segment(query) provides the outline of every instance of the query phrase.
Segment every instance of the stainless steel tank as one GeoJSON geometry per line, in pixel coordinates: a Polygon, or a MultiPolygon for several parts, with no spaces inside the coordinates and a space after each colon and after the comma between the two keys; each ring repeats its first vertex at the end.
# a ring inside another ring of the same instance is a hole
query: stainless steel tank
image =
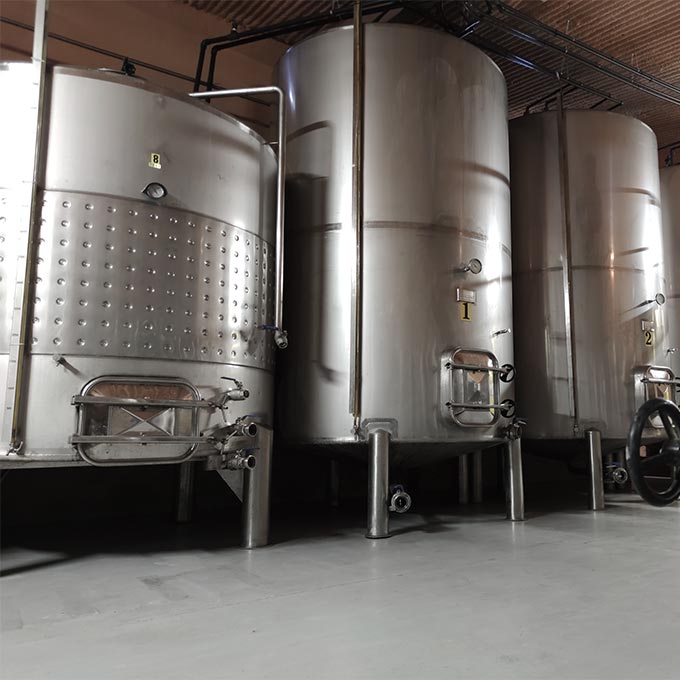
{"type": "Polygon", "coordinates": [[[339,28],[310,38],[288,49],[279,66],[279,79],[288,99],[286,319],[292,339],[285,360],[281,398],[276,402],[284,437],[291,443],[355,445],[377,427],[387,429],[395,446],[392,458],[416,466],[439,456],[452,456],[504,442],[513,409],[511,259],[505,81],[498,67],[477,48],[441,32],[404,25],[366,25],[364,29],[363,228],[361,327],[360,419],[356,423],[349,405],[353,388],[352,307],[355,244],[352,219],[353,27],[339,28]]]}
{"type": "Polygon", "coordinates": [[[671,358],[671,366],[677,375],[680,371],[680,275],[677,270],[680,265],[680,165],[673,165],[660,169],[660,181],[663,231],[664,235],[665,270],[667,279],[668,300],[667,311],[669,326],[670,343],[674,351],[671,358]]]}
{"type": "Polygon", "coordinates": [[[517,371],[517,404],[519,416],[526,419],[525,438],[544,442],[535,449],[543,453],[561,453],[555,440],[572,441],[589,437],[602,440],[605,451],[622,447],[637,407],[652,396],[672,396],[674,376],[669,367],[669,339],[666,315],[656,138],[647,126],[632,118],[609,112],[568,110],[524,116],[510,122],[515,344],[517,371]]]}
{"type": "Polygon", "coordinates": [[[260,510],[266,512],[273,402],[274,343],[270,330],[274,313],[274,258],[277,162],[272,150],[258,135],[234,119],[188,97],[155,87],[140,79],[110,72],[55,68],[47,73],[42,151],[39,164],[33,286],[26,290],[23,273],[26,252],[20,216],[25,208],[27,146],[32,71],[29,63],[0,65],[2,100],[0,187],[1,196],[0,371],[3,423],[0,465],[144,464],[205,459],[215,469],[245,469],[260,464],[245,481],[263,495],[260,510]],[[17,328],[28,307],[30,315],[23,378],[14,370],[21,357],[17,328]],[[26,306],[15,291],[30,290],[26,306]],[[260,428],[260,445],[248,436],[260,428]],[[18,407],[12,395],[23,391],[18,407]]]}

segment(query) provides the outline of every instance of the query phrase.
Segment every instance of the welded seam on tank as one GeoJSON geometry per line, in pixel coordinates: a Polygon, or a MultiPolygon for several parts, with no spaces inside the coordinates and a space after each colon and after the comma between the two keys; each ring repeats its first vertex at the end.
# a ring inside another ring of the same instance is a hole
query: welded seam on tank
{"type": "MultiPolygon", "coordinates": [[[[639,273],[646,273],[648,270],[644,268],[617,266],[595,265],[571,265],[571,271],[602,271],[609,272],[613,271],[639,273]]],[[[553,267],[537,268],[521,271],[513,270],[513,275],[529,275],[537,273],[563,272],[563,266],[559,265],[553,267]]]]}
{"type": "Polygon", "coordinates": [[[244,232],[274,248],[275,248],[275,243],[264,238],[262,234],[257,233],[246,227],[236,225],[205,213],[201,213],[187,208],[170,205],[154,203],[150,203],[144,200],[127,196],[67,189],[42,189],[42,194],[51,194],[68,196],[99,197],[109,199],[127,205],[128,203],[148,209],[152,208],[156,210],[173,211],[194,217],[212,221],[217,225],[221,225],[244,232]]]}
{"type": "MultiPolygon", "coordinates": [[[[364,223],[364,230],[371,229],[394,229],[446,234],[453,234],[492,245],[496,242],[507,255],[511,255],[511,249],[505,244],[499,241],[491,241],[485,233],[463,230],[453,226],[437,225],[425,223],[408,222],[370,221],[364,223]]],[[[316,234],[340,232],[344,229],[343,223],[331,223],[300,228],[290,231],[288,238],[301,238],[311,233],[316,234]]]]}

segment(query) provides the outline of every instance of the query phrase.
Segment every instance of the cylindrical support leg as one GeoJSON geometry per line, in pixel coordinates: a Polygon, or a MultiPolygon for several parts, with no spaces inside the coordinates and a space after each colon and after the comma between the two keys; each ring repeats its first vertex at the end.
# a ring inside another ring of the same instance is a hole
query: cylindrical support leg
{"type": "MultiPolygon", "coordinates": [[[[604,476],[604,470],[611,470],[614,465],[615,461],[613,453],[603,454],[603,474],[604,476]]],[[[605,489],[609,492],[614,490],[615,486],[610,473],[609,476],[609,481],[605,481],[604,484],[605,489]]]]}
{"type": "Polygon", "coordinates": [[[244,470],[244,482],[242,515],[243,523],[242,544],[244,548],[250,549],[267,545],[269,541],[270,484],[273,442],[273,431],[263,426],[258,426],[258,433],[259,449],[256,453],[256,468],[244,470]]]}
{"type": "Polygon", "coordinates": [[[472,463],[472,497],[473,503],[481,503],[483,499],[483,466],[482,451],[477,451],[472,454],[473,458],[472,463]]]}
{"type": "Polygon", "coordinates": [[[459,504],[464,505],[469,503],[469,454],[464,454],[458,457],[458,498],[459,504]]]}
{"type": "Polygon", "coordinates": [[[334,458],[330,460],[329,481],[329,503],[332,508],[338,508],[340,503],[340,462],[334,458]]]}
{"type": "Polygon", "coordinates": [[[186,462],[178,465],[175,507],[175,521],[179,523],[183,523],[191,521],[193,508],[195,467],[193,462],[186,462]]]}
{"type": "Polygon", "coordinates": [[[387,430],[378,429],[369,434],[369,466],[367,538],[385,538],[389,536],[389,508],[388,504],[389,484],[389,460],[390,434],[387,430]]]}
{"type": "Polygon", "coordinates": [[[589,508],[596,511],[603,510],[605,506],[604,497],[604,485],[603,464],[601,446],[601,435],[599,430],[590,430],[586,432],[589,451],[590,485],[589,492],[589,508]]]}
{"type": "Polygon", "coordinates": [[[614,459],[617,465],[622,468],[626,468],[626,465],[625,450],[620,450],[614,454],[614,459]]]}
{"type": "Polygon", "coordinates": [[[507,519],[514,521],[524,521],[524,498],[522,464],[521,441],[520,437],[508,441],[505,452],[505,482],[507,519]]]}

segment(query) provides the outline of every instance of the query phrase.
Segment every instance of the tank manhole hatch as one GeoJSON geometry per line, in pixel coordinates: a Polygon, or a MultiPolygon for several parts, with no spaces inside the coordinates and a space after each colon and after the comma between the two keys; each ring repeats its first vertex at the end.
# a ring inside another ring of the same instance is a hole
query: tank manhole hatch
{"type": "Polygon", "coordinates": [[[96,465],[103,465],[178,462],[190,458],[196,448],[202,441],[199,426],[199,409],[214,408],[212,403],[201,399],[199,391],[188,382],[177,378],[140,378],[120,376],[104,376],[87,383],[80,395],[73,396],[73,403],[78,411],[77,432],[71,438],[71,442],[86,461],[96,465]]]}
{"type": "Polygon", "coordinates": [[[499,402],[501,382],[511,382],[514,378],[514,368],[508,364],[500,366],[494,354],[485,350],[458,348],[444,353],[441,358],[441,374],[442,415],[456,425],[463,427],[487,427],[496,423],[500,417],[511,418],[515,415],[515,403],[509,399],[499,402]]]}

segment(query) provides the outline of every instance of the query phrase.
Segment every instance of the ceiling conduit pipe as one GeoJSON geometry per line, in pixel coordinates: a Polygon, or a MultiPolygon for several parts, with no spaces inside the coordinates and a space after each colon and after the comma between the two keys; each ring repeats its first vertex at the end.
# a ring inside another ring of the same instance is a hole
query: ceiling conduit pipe
{"type": "Polygon", "coordinates": [[[422,10],[414,3],[401,0],[394,0],[397,4],[427,19],[447,32],[457,37],[464,35],[467,41],[490,54],[494,55],[523,67],[543,74],[559,81],[576,87],[590,94],[604,99],[613,103],[615,108],[623,105],[622,101],[614,98],[610,94],[599,89],[588,85],[576,79],[549,68],[535,61],[530,60],[513,53],[497,44],[469,33],[468,27],[464,28],[459,27],[446,20],[439,19],[422,10]]]}
{"type": "Polygon", "coordinates": [[[512,16],[526,24],[534,27],[566,42],[596,57],[657,85],[680,94],[680,87],[674,85],[640,69],[632,66],[585,43],[527,15],[507,5],[499,0],[491,0],[489,4],[503,13],[512,16]]]}
{"type": "Polygon", "coordinates": [[[507,22],[495,18],[487,14],[480,13],[467,4],[469,11],[477,16],[482,22],[487,23],[506,33],[526,42],[543,48],[620,82],[636,89],[673,104],[680,105],[680,98],[661,92],[647,85],[635,82],[628,77],[621,74],[577,54],[564,47],[557,45],[546,40],[524,32],[511,26],[507,22]]]}
{"type": "MultiPolygon", "coordinates": [[[[308,28],[323,26],[327,24],[352,19],[354,10],[352,5],[329,13],[318,14],[264,27],[257,28],[239,33],[234,31],[230,34],[205,39],[201,42],[194,84],[194,91],[198,91],[201,83],[207,49],[212,46],[209,63],[207,82],[207,90],[211,89],[215,74],[217,54],[223,50],[255,42],[260,40],[284,35],[308,28]]],[[[391,0],[379,0],[381,1],[368,3],[362,7],[363,14],[380,13],[395,7],[395,3],[391,0]]]]}

